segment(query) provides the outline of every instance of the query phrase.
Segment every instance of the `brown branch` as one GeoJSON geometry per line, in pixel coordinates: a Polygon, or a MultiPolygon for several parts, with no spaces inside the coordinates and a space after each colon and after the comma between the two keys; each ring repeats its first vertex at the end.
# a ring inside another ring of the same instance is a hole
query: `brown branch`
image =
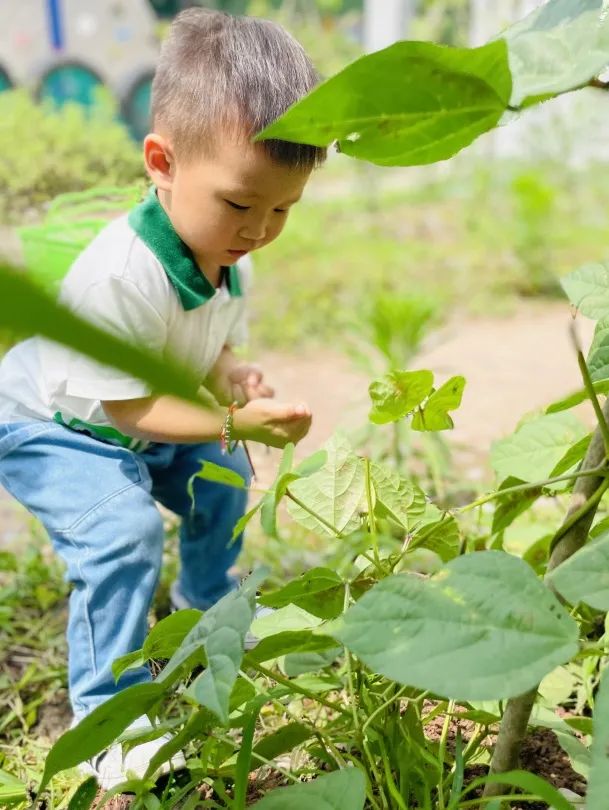
{"type": "MultiPolygon", "coordinates": [[[[598,503],[598,494],[603,492],[606,486],[604,477],[592,476],[577,478],[568,512],[562,525],[552,542],[552,550],[547,570],[551,571],[585,545],[598,503]],[[580,516],[574,523],[572,519],[579,512],[580,516]]],[[[526,735],[528,724],[538,690],[537,686],[528,692],[509,701],[502,719],[489,771],[490,774],[503,773],[518,768],[520,748],[526,735]]],[[[599,426],[594,434],[582,466],[582,471],[600,466],[606,458],[603,435],[599,426]]],[[[505,785],[486,783],[483,797],[490,797],[502,795],[505,785]]],[[[609,397],[603,406],[603,418],[609,422],[609,397]]]]}

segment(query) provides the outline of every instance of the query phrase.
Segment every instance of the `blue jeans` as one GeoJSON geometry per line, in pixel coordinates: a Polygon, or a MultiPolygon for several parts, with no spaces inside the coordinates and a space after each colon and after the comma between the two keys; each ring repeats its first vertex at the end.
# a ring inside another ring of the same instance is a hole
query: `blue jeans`
{"type": "Polygon", "coordinates": [[[179,590],[194,607],[206,609],[236,585],[229,572],[241,548],[241,538],[231,544],[232,529],[245,511],[247,491],[199,479],[194,480],[194,504],[187,493],[187,483],[205,459],[237,471],[249,483],[250,467],[241,448],[232,456],[223,456],[217,443],[181,445],[155,443],[141,453],[108,444],[52,422],[32,421],[0,425],[0,483],[45,525],[54,547],[67,565],[67,578],[72,584],[68,628],[70,698],[75,716],[81,718],[122,688],[151,679],[147,667],[125,672],[116,686],[111,671],[112,660],[141,647],[147,632],[147,615],[159,580],[164,536],[163,523],[155,499],[181,517],[179,590]]]}

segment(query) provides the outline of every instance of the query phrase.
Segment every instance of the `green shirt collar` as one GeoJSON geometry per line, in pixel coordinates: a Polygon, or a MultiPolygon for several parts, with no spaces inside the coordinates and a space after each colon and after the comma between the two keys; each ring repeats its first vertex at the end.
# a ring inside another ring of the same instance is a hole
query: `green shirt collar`
{"type": "MultiPolygon", "coordinates": [[[[129,212],[128,219],[130,225],[140,238],[150,249],[161,263],[185,311],[194,309],[210,300],[217,291],[199,268],[189,247],[183,242],[174,229],[156,194],[156,190],[152,188],[145,200],[129,212]]],[[[222,283],[226,284],[230,296],[242,296],[238,268],[233,265],[229,267],[223,267],[222,283]]]]}

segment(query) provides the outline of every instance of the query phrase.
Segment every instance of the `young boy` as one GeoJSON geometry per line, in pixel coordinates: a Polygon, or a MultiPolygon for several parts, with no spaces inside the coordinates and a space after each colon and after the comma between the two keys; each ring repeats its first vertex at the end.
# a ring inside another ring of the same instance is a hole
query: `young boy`
{"type": "MultiPolygon", "coordinates": [[[[125,672],[116,686],[111,671],[112,660],[142,646],[147,629],[147,616],[159,577],[164,525],[155,500],[182,517],[180,544],[181,572],[171,592],[176,605],[207,609],[235,585],[229,573],[241,543],[230,544],[232,529],[245,510],[245,492],[196,478],[192,505],[186,485],[205,459],[230,467],[249,480],[250,468],[242,450],[223,456],[218,438],[227,426],[227,405],[236,400],[231,439],[253,440],[277,447],[300,440],[308,431],[312,417],[306,405],[276,403],[258,368],[239,363],[232,348],[245,340],[246,255],[278,237],[313,168],[324,160],[324,149],[277,141],[252,144],[251,137],[314,87],[317,76],[301,47],[279,25],[253,18],[239,18],[192,7],[177,17],[164,44],[153,86],[153,131],[144,139],[144,162],[154,187],[143,203],[106,227],[76,261],[62,285],[61,299],[80,316],[165,358],[174,358],[190,370],[194,381],[213,393],[218,403],[210,409],[154,392],[143,381],[37,337],[15,346],[0,365],[0,483],[43,522],[73,584],[68,627],[70,697],[76,722],[124,687],[150,679],[147,668],[125,672]]],[[[165,739],[136,747],[122,760],[119,745],[89,765],[104,788],[113,786],[130,770],[142,775],[151,757],[165,739]]]]}

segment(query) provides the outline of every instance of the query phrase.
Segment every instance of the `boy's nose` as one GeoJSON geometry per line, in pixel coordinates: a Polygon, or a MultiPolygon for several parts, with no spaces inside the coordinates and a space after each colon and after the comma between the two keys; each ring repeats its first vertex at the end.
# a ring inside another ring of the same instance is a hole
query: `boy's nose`
{"type": "Polygon", "coordinates": [[[241,228],[239,232],[239,237],[249,241],[258,242],[263,240],[266,235],[266,223],[249,223],[241,228]]]}

